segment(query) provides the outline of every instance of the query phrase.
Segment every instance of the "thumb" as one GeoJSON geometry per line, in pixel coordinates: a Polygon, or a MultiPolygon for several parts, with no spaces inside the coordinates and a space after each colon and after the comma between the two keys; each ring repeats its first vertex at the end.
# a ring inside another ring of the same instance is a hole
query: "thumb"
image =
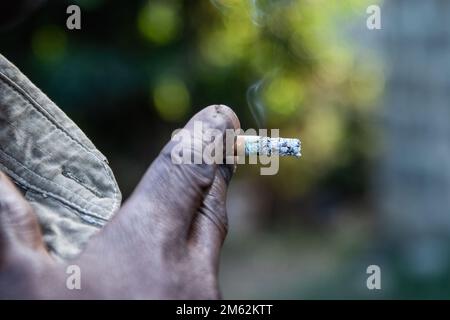
{"type": "Polygon", "coordinates": [[[18,246],[23,247],[27,247],[34,250],[45,250],[45,247],[36,215],[30,205],[10,180],[4,173],[0,172],[0,253],[2,254],[9,250],[12,250],[18,246]]]}
{"type": "Polygon", "coordinates": [[[204,200],[202,205],[199,209],[199,213],[194,219],[192,226],[189,240],[198,258],[208,262],[214,272],[217,272],[218,268],[220,251],[228,230],[228,219],[226,209],[226,199],[228,183],[227,174],[224,167],[219,167],[216,174],[214,181],[204,200]]]}
{"type": "MultiPolygon", "coordinates": [[[[128,224],[132,223],[133,211],[140,217],[135,221],[143,226],[143,219],[150,219],[147,226],[157,226],[155,231],[163,235],[177,238],[186,239],[194,216],[197,212],[214,181],[219,164],[207,164],[203,162],[198,164],[175,164],[172,160],[172,154],[179,145],[176,141],[172,141],[167,144],[148,170],[130,198],[124,205],[121,211],[126,211],[126,219],[128,224]],[[184,232],[186,237],[180,236],[180,232],[184,232]]],[[[239,121],[236,115],[229,107],[222,105],[212,105],[202,110],[191,118],[182,131],[192,138],[188,147],[194,145],[193,153],[199,152],[194,147],[199,144],[204,146],[209,142],[197,140],[202,138],[195,134],[195,123],[201,123],[203,131],[210,129],[221,132],[225,137],[225,130],[239,128],[239,121]]],[[[231,177],[232,168],[221,165],[231,172],[226,176],[231,177]]],[[[119,213],[118,220],[123,214],[119,213]]]]}

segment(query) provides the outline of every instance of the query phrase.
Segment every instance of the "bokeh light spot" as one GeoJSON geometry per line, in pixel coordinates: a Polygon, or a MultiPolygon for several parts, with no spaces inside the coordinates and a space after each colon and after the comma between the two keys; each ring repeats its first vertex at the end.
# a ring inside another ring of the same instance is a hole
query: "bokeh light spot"
{"type": "Polygon", "coordinates": [[[153,92],[153,99],[155,107],[159,115],[166,121],[178,121],[184,119],[190,108],[190,95],[185,83],[178,78],[170,76],[171,77],[164,77],[155,85],[153,92]]]}
{"type": "Polygon", "coordinates": [[[138,15],[138,28],[142,35],[143,35],[150,41],[156,44],[163,45],[169,43],[177,36],[180,25],[180,20],[177,5],[169,2],[165,3],[151,1],[141,9],[138,15]]]}
{"type": "Polygon", "coordinates": [[[67,41],[67,37],[64,31],[60,27],[52,25],[46,25],[36,30],[32,38],[32,49],[35,56],[40,60],[47,63],[54,63],[60,61],[63,57],[66,51],[67,41]]]}
{"type": "Polygon", "coordinates": [[[342,157],[339,156],[338,148],[343,138],[344,133],[343,120],[342,115],[333,106],[331,106],[313,108],[306,116],[306,124],[302,136],[305,141],[309,141],[308,150],[308,161],[315,165],[324,165],[339,161],[342,157]]]}
{"type": "Polygon", "coordinates": [[[287,116],[295,112],[297,108],[303,100],[304,96],[304,93],[297,78],[288,76],[278,77],[276,78],[268,84],[267,88],[264,92],[263,97],[265,103],[271,111],[275,114],[287,116]]]}

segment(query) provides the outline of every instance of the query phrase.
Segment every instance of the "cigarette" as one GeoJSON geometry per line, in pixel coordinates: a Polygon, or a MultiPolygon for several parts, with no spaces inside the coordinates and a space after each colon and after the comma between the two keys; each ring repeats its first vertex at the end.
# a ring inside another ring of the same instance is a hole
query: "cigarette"
{"type": "Polygon", "coordinates": [[[236,138],[236,149],[237,155],[243,155],[247,156],[252,155],[262,155],[269,156],[273,155],[286,156],[290,156],[301,157],[301,143],[299,139],[285,138],[273,138],[261,136],[254,136],[238,135],[236,138]]]}

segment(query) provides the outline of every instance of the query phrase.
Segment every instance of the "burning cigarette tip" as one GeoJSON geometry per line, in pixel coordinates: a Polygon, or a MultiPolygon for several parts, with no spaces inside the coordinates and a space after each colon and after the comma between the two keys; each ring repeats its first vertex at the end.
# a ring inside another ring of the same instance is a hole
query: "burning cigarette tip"
{"type": "Polygon", "coordinates": [[[269,156],[274,155],[286,156],[290,156],[301,157],[301,143],[299,139],[285,138],[274,138],[259,136],[242,136],[244,140],[245,155],[265,155],[269,156]]]}

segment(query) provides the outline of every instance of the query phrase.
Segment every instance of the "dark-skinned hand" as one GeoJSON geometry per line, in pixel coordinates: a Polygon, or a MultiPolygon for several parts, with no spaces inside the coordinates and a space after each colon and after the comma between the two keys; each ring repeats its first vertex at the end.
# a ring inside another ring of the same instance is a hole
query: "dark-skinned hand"
{"type": "MultiPolygon", "coordinates": [[[[42,238],[37,218],[30,205],[5,174],[0,174],[0,297],[36,299],[51,298],[112,299],[116,298],[211,299],[220,297],[217,279],[220,251],[227,232],[227,217],[225,205],[227,187],[234,170],[234,165],[172,164],[171,152],[175,142],[169,142],[154,161],[130,197],[112,219],[96,236],[92,237],[84,251],[73,261],[64,263],[55,261],[48,253],[42,238]],[[81,290],[69,290],[66,285],[68,265],[78,265],[81,272],[81,290]]],[[[204,128],[214,128],[222,131],[239,128],[239,120],[230,108],[219,104],[203,109],[188,122],[185,128],[193,132],[193,121],[202,121],[204,128]]]]}

